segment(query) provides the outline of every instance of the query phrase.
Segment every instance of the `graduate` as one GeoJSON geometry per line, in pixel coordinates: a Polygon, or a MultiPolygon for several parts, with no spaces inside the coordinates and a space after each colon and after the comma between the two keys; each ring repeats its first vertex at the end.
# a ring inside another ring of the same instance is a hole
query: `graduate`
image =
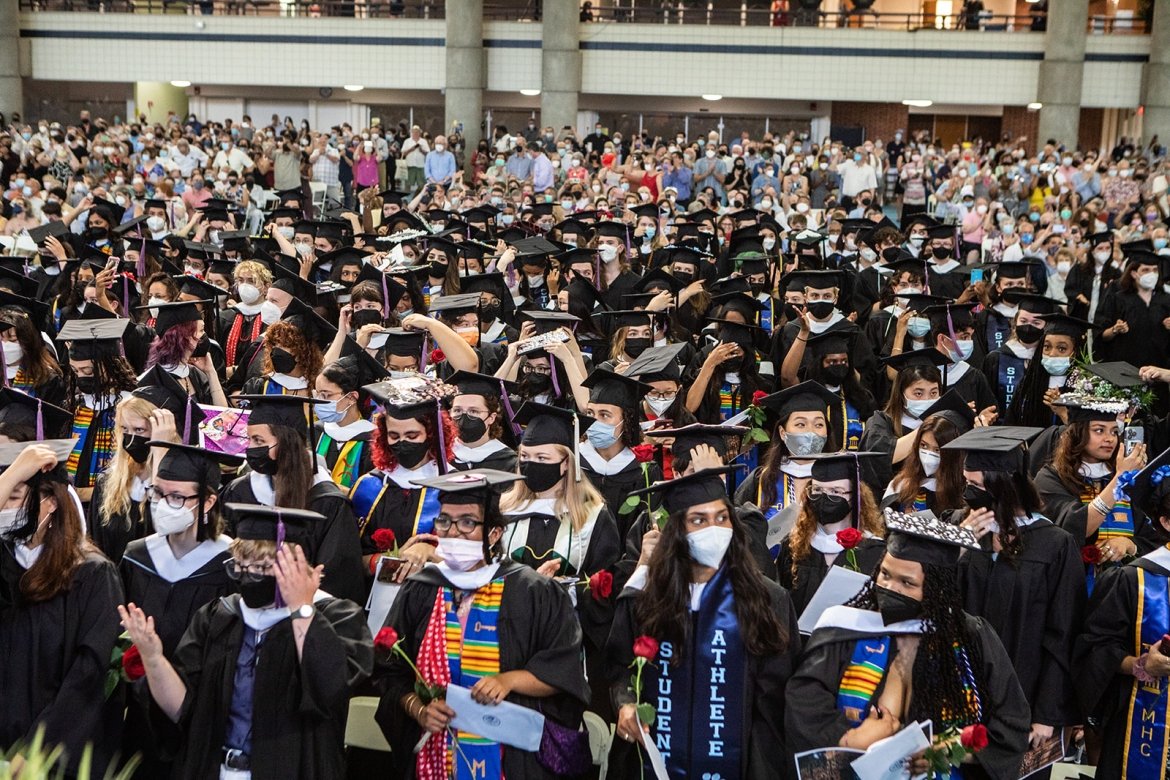
{"type": "Polygon", "coordinates": [[[795,753],[823,747],[866,748],[913,721],[931,719],[935,733],[979,723],[987,727],[989,744],[970,759],[979,765],[969,773],[959,766],[958,775],[1013,780],[1028,742],[1029,706],[1003,647],[990,624],[963,612],[955,578],[960,548],[977,549],[978,544],[971,532],[929,518],[887,514],[886,553],[873,578],[849,604],[828,609],[819,620],[796,672],[788,684],[785,719],[789,749],[795,753]]]}
{"type": "Polygon", "coordinates": [[[959,565],[959,584],[966,613],[982,618],[996,631],[1010,659],[1031,709],[1030,746],[1035,747],[1063,729],[1083,722],[1076,699],[1072,662],[1072,641],[1081,625],[1085,595],[1084,572],[1080,552],[1082,542],[1041,515],[1041,501],[1024,469],[1023,445],[1041,431],[1037,428],[991,427],[968,432],[943,446],[943,451],[964,453],[963,475],[966,482],[964,498],[969,509],[950,518],[980,540],[981,550],[964,550],[959,565]]]}
{"type": "Polygon", "coordinates": [[[509,395],[518,391],[517,384],[477,373],[458,371],[447,380],[457,388],[456,394],[452,397],[450,415],[458,430],[458,437],[454,445],[452,466],[456,469],[487,468],[508,472],[516,471],[517,453],[502,440],[511,417],[509,395]]]}
{"type": "Polygon", "coordinates": [[[317,402],[312,409],[317,421],[315,454],[338,486],[347,493],[359,477],[373,468],[371,443],[374,426],[365,416],[365,395],[362,387],[372,381],[389,375],[388,371],[379,363],[354,345],[355,353],[326,365],[315,378],[313,397],[317,402]]]}
{"type": "Polygon", "coordinates": [[[943,391],[954,389],[958,391],[966,402],[975,403],[975,409],[980,412],[996,405],[997,401],[987,378],[972,364],[975,345],[972,311],[976,304],[962,304],[948,302],[926,307],[920,311],[931,323],[930,340],[936,350],[947,356],[948,362],[942,366],[943,391]]]}
{"type": "Polygon", "coordinates": [[[986,355],[1002,349],[1012,332],[1015,318],[1019,310],[1018,301],[1010,299],[1006,294],[1010,289],[1027,293],[1031,286],[1029,277],[1040,264],[1029,259],[1016,261],[984,264],[984,269],[994,269],[994,282],[988,287],[988,297],[992,306],[984,307],[975,317],[976,342],[982,345],[981,352],[986,355]]]}
{"type": "Polygon", "coordinates": [[[638,777],[640,761],[646,761],[640,741],[651,740],[663,755],[670,778],[726,777],[775,778],[789,775],[782,712],[790,705],[783,692],[801,652],[796,613],[786,591],[763,576],[748,550],[748,535],[735,517],[722,476],[733,468],[706,469],[637,491],[660,494],[670,516],[661,531],[650,531],[643,543],[642,562],[618,597],[616,614],[607,645],[612,694],[620,712],[610,755],[611,771],[622,777],[638,777]],[[657,651],[642,670],[642,701],[654,704],[658,714],[652,727],[643,726],[636,714],[630,669],[638,637],[648,637],[658,643],[657,651]]]}
{"type": "MultiPolygon", "coordinates": [[[[221,481],[221,466],[238,467],[244,460],[195,446],[166,441],[148,441],[148,450],[158,458],[149,493],[150,519],[156,533],[129,542],[120,567],[126,602],[136,604],[146,613],[156,617],[155,628],[165,657],[170,659],[197,611],[209,602],[233,592],[237,588],[226,570],[231,539],[221,533],[223,525],[216,489],[221,481]]],[[[122,755],[143,754],[142,772],[160,777],[170,774],[171,765],[152,738],[147,715],[149,693],[141,688],[133,689],[147,709],[132,705],[128,712],[122,755]]]]}
{"type": "MultiPolygon", "coordinates": [[[[1101,747],[1095,775],[1103,780],[1162,777],[1170,760],[1165,736],[1170,725],[1170,708],[1167,701],[1167,679],[1170,675],[1170,649],[1163,638],[1170,634],[1170,617],[1165,609],[1170,596],[1170,548],[1164,543],[1151,552],[1120,567],[1100,579],[1089,600],[1084,628],[1076,642],[1073,670],[1078,682],[1077,691],[1101,747]]],[[[1170,481],[1166,480],[1169,449],[1158,456],[1136,475],[1130,490],[1134,504],[1148,514],[1164,539],[1170,530],[1170,481]]]]}
{"type": "Polygon", "coordinates": [[[982,365],[983,372],[995,395],[997,407],[1005,412],[1014,405],[1016,395],[1021,391],[1028,371],[1044,338],[1048,316],[1058,314],[1056,304],[1052,299],[1043,296],[1010,291],[1004,297],[1017,306],[1017,311],[1011,322],[1010,335],[999,349],[987,353],[982,365]]]}
{"type": "MultiPolygon", "coordinates": [[[[249,405],[246,458],[250,471],[232,481],[221,491],[220,500],[229,503],[308,509],[321,515],[325,520],[310,524],[310,535],[306,543],[306,555],[328,564],[323,581],[326,587],[340,598],[364,601],[365,584],[355,520],[351,503],[325,470],[317,465],[309,448],[307,413],[316,400],[292,395],[241,395],[236,399],[249,405]]],[[[226,531],[233,536],[233,518],[229,515],[226,531]]]]}
{"type": "Polygon", "coordinates": [[[214,599],[198,610],[170,659],[164,655],[162,641],[154,625],[161,616],[149,615],[133,602],[119,609],[123,626],[142,655],[148,689],[155,705],[157,727],[178,744],[173,778],[195,780],[243,772],[255,777],[337,778],[345,775],[343,736],[349,698],[373,669],[373,651],[364,613],[356,603],[335,597],[320,588],[323,568],[306,557],[317,527],[328,520],[317,513],[279,506],[227,505],[236,532],[227,569],[239,582],[240,593],[214,599]]]}
{"type": "Polygon", "coordinates": [[[244,260],[235,265],[232,275],[236,303],[230,308],[222,310],[218,316],[218,340],[223,344],[229,379],[238,368],[243,357],[247,355],[253,344],[257,344],[266,325],[263,321],[262,312],[268,288],[273,282],[272,272],[264,264],[255,260],[244,260]]]}
{"type": "Polygon", "coordinates": [[[1005,424],[1045,427],[1063,420],[1064,409],[1055,404],[1067,382],[1075,361],[1083,352],[1087,332],[1093,327],[1089,322],[1054,313],[1045,316],[1039,359],[1031,359],[1007,410],[1004,420],[1005,424]]]}
{"type": "MultiPolygon", "coordinates": [[[[440,509],[434,528],[438,541],[438,558],[405,582],[386,621],[427,683],[470,688],[473,700],[490,705],[505,701],[544,713],[547,731],[577,732],[590,696],[580,659],[582,635],[568,595],[559,583],[509,559],[501,546],[505,522],[498,509],[498,490],[521,477],[488,469],[473,469],[419,480],[419,485],[438,492],[440,509]]],[[[458,749],[446,730],[456,713],[443,699],[424,701],[417,694],[415,672],[397,653],[380,656],[376,677],[382,697],[375,717],[391,746],[392,778],[452,777],[458,780],[501,777],[535,779],[571,776],[542,752],[532,753],[458,731],[458,749]],[[416,755],[414,749],[425,732],[431,735],[416,755]]]]}
{"type": "Polygon", "coordinates": [[[72,447],[69,439],[0,445],[0,539],[0,651],[5,661],[0,667],[0,687],[5,699],[0,711],[0,745],[6,752],[19,742],[26,745],[41,726],[46,746],[60,745],[66,751],[62,766],[75,773],[85,745],[93,743],[93,770],[103,774],[120,741],[122,693],[104,697],[107,671],[118,633],[116,610],[123,597],[116,569],[85,537],[79,508],[69,491],[64,462],[72,447]]]}
{"type": "MultiPolygon", "coordinates": [[[[854,343],[860,332],[856,329],[837,328],[815,336],[809,336],[810,331],[802,328],[801,337],[796,339],[785,360],[781,372],[781,384],[786,387],[796,384],[800,377],[820,383],[839,398],[828,407],[829,423],[835,433],[835,439],[844,450],[857,451],[866,423],[876,409],[873,396],[863,385],[859,375],[850,362],[854,343]],[[804,362],[804,369],[798,373],[795,369],[801,365],[807,341],[809,359],[804,362]]],[[[807,314],[800,321],[807,323],[807,314]]]]}
{"type": "Polygon", "coordinates": [[[944,446],[973,428],[977,416],[956,391],[947,392],[925,412],[923,422],[913,433],[913,443],[900,468],[888,485],[881,501],[882,508],[891,507],[903,513],[917,513],[929,510],[939,518],[947,511],[962,508],[963,497],[962,454],[944,446]]]}
{"type": "Polygon", "coordinates": [[[228,406],[217,372],[209,356],[210,344],[202,314],[198,305],[207,301],[180,301],[151,307],[158,311],[154,328],[155,332],[147,362],[148,367],[158,366],[174,377],[187,393],[199,403],[228,406]]]}

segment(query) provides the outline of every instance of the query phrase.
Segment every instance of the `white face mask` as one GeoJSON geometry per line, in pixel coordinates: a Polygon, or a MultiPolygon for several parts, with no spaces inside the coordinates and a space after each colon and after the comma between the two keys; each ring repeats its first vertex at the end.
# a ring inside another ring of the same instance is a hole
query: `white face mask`
{"type": "Polygon", "coordinates": [[[260,308],[260,312],[261,320],[264,325],[271,325],[280,320],[283,314],[279,307],[274,303],[270,301],[265,301],[260,308]]]}
{"type": "Polygon", "coordinates": [[[455,538],[440,538],[438,544],[438,553],[448,567],[457,571],[469,571],[477,565],[484,563],[484,559],[482,542],[472,540],[455,538]]]}
{"type": "Polygon", "coordinates": [[[276,231],[287,240],[291,241],[295,234],[295,228],[291,226],[280,226],[275,229],[276,231]]]}
{"type": "Polygon", "coordinates": [[[0,537],[6,537],[26,524],[28,516],[26,507],[21,507],[10,509],[0,509],[0,537]]]}
{"type": "Polygon", "coordinates": [[[545,280],[543,274],[530,275],[526,274],[525,277],[530,287],[538,287],[543,286],[545,280]]]}
{"type": "Polygon", "coordinates": [[[1059,274],[1065,275],[1069,273],[1071,269],[1072,265],[1071,261],[1063,260],[1064,261],[1057,261],[1056,268],[1059,274]]]}
{"type": "Polygon", "coordinates": [[[664,398],[660,398],[646,397],[647,403],[654,412],[656,416],[660,416],[665,413],[668,408],[672,405],[676,398],[677,394],[664,398]]]}
{"type": "Polygon", "coordinates": [[[733,533],[731,527],[711,526],[687,534],[687,543],[691,558],[698,564],[712,568],[717,568],[722,561],[730,544],[733,533]]]}
{"type": "Polygon", "coordinates": [[[1158,276],[1157,272],[1148,272],[1138,276],[1138,283],[1141,288],[1147,290],[1153,290],[1157,285],[1158,276]]]}
{"type": "Polygon", "coordinates": [[[609,245],[604,245],[599,247],[598,251],[601,258],[604,262],[611,262],[617,258],[617,248],[609,245]]]}
{"type": "Polygon", "coordinates": [[[168,300],[155,296],[150,296],[149,301],[148,301],[151,308],[149,310],[151,317],[157,318],[159,313],[159,306],[168,303],[168,300]]]}
{"type": "Polygon", "coordinates": [[[937,399],[904,399],[905,411],[912,416],[921,419],[923,414],[932,406],[937,402],[937,399]]]}
{"type": "Polygon", "coordinates": [[[308,258],[314,253],[314,246],[306,243],[299,243],[294,245],[297,253],[301,258],[308,258]]]}
{"type": "Polygon", "coordinates": [[[13,365],[19,363],[22,359],[24,355],[21,345],[17,342],[9,342],[5,341],[2,348],[5,361],[7,365],[13,365]]]}
{"type": "Polygon", "coordinates": [[[762,245],[765,251],[770,251],[774,248],[776,243],[776,238],[766,237],[762,239],[762,245]]]}
{"type": "Polygon", "coordinates": [[[151,520],[157,533],[163,536],[180,533],[188,529],[195,521],[194,512],[186,507],[175,509],[164,501],[151,501],[150,507],[151,513],[151,520]]]}
{"type": "Polygon", "coordinates": [[[166,227],[166,223],[163,218],[156,216],[152,216],[147,218],[146,222],[148,229],[155,233],[163,231],[166,227]]]}
{"type": "Polygon", "coordinates": [[[940,465],[940,454],[920,448],[918,451],[919,459],[926,477],[931,477],[935,475],[940,465]]]}
{"type": "Polygon", "coordinates": [[[252,305],[260,298],[260,289],[254,285],[244,283],[237,285],[237,291],[243,304],[252,305]]]}

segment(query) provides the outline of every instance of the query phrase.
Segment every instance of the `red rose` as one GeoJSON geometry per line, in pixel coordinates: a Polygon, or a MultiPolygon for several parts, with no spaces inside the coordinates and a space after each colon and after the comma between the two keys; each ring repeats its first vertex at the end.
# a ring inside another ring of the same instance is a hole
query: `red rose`
{"type": "Polygon", "coordinates": [[[387,652],[391,652],[399,640],[396,630],[391,627],[382,627],[374,638],[374,645],[376,650],[381,650],[387,652]]]}
{"type": "Polygon", "coordinates": [[[433,349],[429,356],[429,363],[437,363],[441,362],[445,360],[445,355],[441,349],[433,349]]]}
{"type": "Polygon", "coordinates": [[[648,443],[633,446],[632,451],[636,460],[643,463],[652,461],[654,455],[655,445],[648,443]]]}
{"type": "Polygon", "coordinates": [[[590,590],[593,598],[598,601],[605,599],[611,596],[613,588],[613,575],[608,571],[604,570],[600,570],[590,577],[589,582],[590,590]]]}
{"type": "Polygon", "coordinates": [[[122,660],[122,667],[125,677],[132,682],[142,678],[145,674],[145,667],[139,651],[136,645],[132,645],[123,653],[122,660]]]}
{"type": "Polygon", "coordinates": [[[758,390],[753,393],[751,403],[758,406],[760,402],[763,398],[767,397],[768,394],[760,390],[758,390]]]}
{"type": "Polygon", "coordinates": [[[633,647],[633,652],[635,656],[649,660],[653,660],[658,653],[659,648],[659,644],[658,640],[648,636],[643,635],[635,639],[633,647]]]}
{"type": "Polygon", "coordinates": [[[1082,549],[1081,553],[1083,563],[1088,564],[1098,564],[1101,560],[1101,551],[1096,545],[1085,545],[1082,549]]]}
{"type": "Polygon", "coordinates": [[[863,537],[862,533],[858,530],[854,528],[847,528],[837,532],[836,536],[836,540],[846,551],[854,548],[862,541],[863,537]]]}
{"type": "Polygon", "coordinates": [[[371,538],[378,551],[384,552],[390,549],[395,544],[395,534],[390,528],[382,528],[374,531],[371,538]]]}
{"type": "Polygon", "coordinates": [[[987,747],[989,742],[987,730],[985,726],[981,724],[974,724],[963,729],[960,736],[961,745],[968,750],[972,752],[977,752],[987,747]]]}

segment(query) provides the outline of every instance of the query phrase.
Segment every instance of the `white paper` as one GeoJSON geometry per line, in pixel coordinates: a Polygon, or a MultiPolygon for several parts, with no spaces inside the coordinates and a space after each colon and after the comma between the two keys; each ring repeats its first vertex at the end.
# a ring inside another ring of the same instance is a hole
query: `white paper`
{"type": "MultiPolygon", "coordinates": [[[[843,604],[857,594],[869,579],[869,575],[839,566],[832,566],[798,620],[798,626],[801,634],[811,634],[821,616],[828,608],[843,604]]],[[[820,554],[814,550],[812,554],[820,554]]]]}
{"type": "Polygon", "coordinates": [[[850,763],[860,780],[899,780],[909,777],[908,758],[916,753],[929,747],[931,743],[924,732],[921,724],[914,722],[896,734],[871,745],[864,755],[850,763]]]}
{"type": "Polygon", "coordinates": [[[446,703],[456,713],[450,724],[455,728],[502,744],[533,752],[539,749],[544,727],[544,716],[537,711],[504,701],[494,705],[483,705],[476,702],[470,697],[470,689],[449,684],[446,694],[446,703]]]}
{"type": "Polygon", "coordinates": [[[799,505],[793,504],[783,508],[768,520],[766,539],[766,546],[770,550],[780,545],[783,540],[790,532],[795,525],[798,513],[799,505]]]}
{"type": "MultiPolygon", "coordinates": [[[[401,588],[401,584],[381,582],[376,575],[365,607],[368,615],[367,624],[372,636],[376,636],[378,632],[384,625],[390,610],[401,588]]],[[[380,557],[378,564],[378,572],[387,559],[388,558],[380,557]]]]}
{"type": "Polygon", "coordinates": [[[667,770],[664,759],[654,743],[654,737],[649,733],[642,731],[642,742],[648,758],[651,767],[654,773],[656,780],[669,780],[667,770]]]}

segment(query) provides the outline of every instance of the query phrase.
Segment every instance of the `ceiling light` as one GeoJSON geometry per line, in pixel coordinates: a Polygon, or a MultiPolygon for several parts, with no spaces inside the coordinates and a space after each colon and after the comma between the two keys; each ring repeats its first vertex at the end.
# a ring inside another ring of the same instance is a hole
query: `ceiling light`
{"type": "Polygon", "coordinates": [[[722,99],[722,95],[718,94],[704,94],[700,97],[706,101],[718,101],[722,99]]]}
{"type": "Polygon", "coordinates": [[[184,80],[173,80],[169,82],[173,87],[180,88],[186,88],[191,86],[191,82],[184,80]]]}
{"type": "Polygon", "coordinates": [[[1040,110],[1044,105],[1040,102],[1032,102],[1027,105],[1027,109],[1031,111],[1036,111],[1040,110]]]}
{"type": "Polygon", "coordinates": [[[343,90],[350,92],[359,92],[363,90],[365,86],[359,85],[355,85],[351,84],[349,85],[343,85],[343,90]]]}
{"type": "Polygon", "coordinates": [[[519,94],[529,97],[538,96],[542,93],[540,89],[521,89],[519,94]]]}
{"type": "Polygon", "coordinates": [[[931,100],[903,100],[902,104],[909,107],[924,108],[932,106],[934,102],[931,100]]]}

